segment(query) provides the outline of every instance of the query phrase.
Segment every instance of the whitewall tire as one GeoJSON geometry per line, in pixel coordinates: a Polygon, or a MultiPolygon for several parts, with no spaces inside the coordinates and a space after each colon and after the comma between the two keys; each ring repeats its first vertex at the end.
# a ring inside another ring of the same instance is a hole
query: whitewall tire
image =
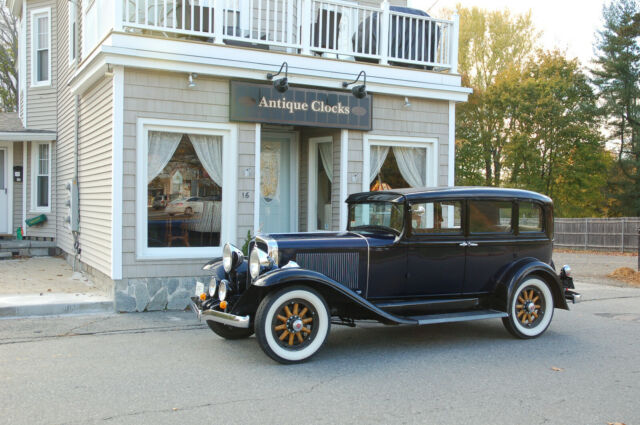
{"type": "Polygon", "coordinates": [[[282,289],[270,294],[262,300],[256,314],[255,325],[255,331],[256,337],[263,351],[271,358],[281,363],[294,363],[306,360],[315,354],[324,344],[330,329],[330,317],[329,310],[325,301],[321,295],[311,288],[299,286],[282,289]]]}
{"type": "Polygon", "coordinates": [[[503,322],[508,331],[516,337],[524,339],[534,338],[542,334],[548,327],[551,322],[553,316],[554,304],[553,296],[549,287],[543,280],[534,276],[526,278],[517,285],[512,293],[509,301],[508,312],[509,316],[503,319],[503,322]]]}

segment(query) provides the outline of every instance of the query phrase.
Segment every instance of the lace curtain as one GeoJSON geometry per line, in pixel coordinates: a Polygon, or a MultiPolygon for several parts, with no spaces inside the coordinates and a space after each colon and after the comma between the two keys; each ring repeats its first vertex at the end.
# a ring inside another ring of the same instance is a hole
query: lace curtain
{"type": "Polygon", "coordinates": [[[333,183],[333,143],[319,143],[318,147],[323,167],[330,182],[333,183]]]}
{"type": "Polygon", "coordinates": [[[218,136],[194,134],[189,134],[189,138],[200,161],[212,180],[219,186],[223,187],[222,156],[222,137],[218,136]]]}
{"type": "Polygon", "coordinates": [[[379,173],[382,166],[388,154],[389,150],[389,146],[382,146],[372,145],[370,148],[370,169],[369,182],[371,183],[379,173]]]}
{"type": "Polygon", "coordinates": [[[417,188],[426,186],[426,148],[400,147],[394,147],[393,152],[400,172],[405,181],[412,187],[417,188]]]}
{"type": "Polygon", "coordinates": [[[159,175],[171,159],[179,144],[182,137],[182,133],[175,133],[151,131],[150,130],[148,138],[148,167],[147,171],[149,184],[155,177],[159,175]]]}

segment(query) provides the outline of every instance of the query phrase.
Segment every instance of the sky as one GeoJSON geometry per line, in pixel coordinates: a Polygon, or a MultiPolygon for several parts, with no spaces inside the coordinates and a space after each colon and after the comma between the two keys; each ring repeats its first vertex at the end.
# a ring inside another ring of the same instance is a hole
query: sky
{"type": "Polygon", "coordinates": [[[588,66],[593,56],[593,47],[595,33],[602,25],[602,9],[605,3],[610,3],[604,0],[492,0],[408,0],[409,6],[429,11],[435,17],[442,17],[441,9],[454,9],[457,3],[468,8],[476,6],[482,8],[491,10],[508,8],[514,13],[525,13],[530,10],[532,11],[532,20],[537,29],[543,32],[540,42],[541,47],[548,49],[556,47],[567,52],[568,57],[578,57],[583,65],[588,66]]]}

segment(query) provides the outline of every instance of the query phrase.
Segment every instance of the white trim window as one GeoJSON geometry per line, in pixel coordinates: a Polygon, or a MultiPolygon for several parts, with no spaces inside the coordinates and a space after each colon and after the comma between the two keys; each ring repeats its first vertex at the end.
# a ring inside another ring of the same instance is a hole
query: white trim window
{"type": "MultiPolygon", "coordinates": [[[[397,170],[399,175],[407,187],[432,187],[437,186],[438,176],[438,138],[425,138],[394,136],[365,135],[363,147],[363,177],[362,182],[364,191],[368,191],[377,185],[376,190],[387,189],[388,182],[381,178],[381,171],[391,152],[395,158],[393,166],[393,171],[397,170]],[[377,178],[379,182],[374,182],[377,178]]],[[[391,187],[395,189],[400,187],[391,187]]]]}
{"type": "Polygon", "coordinates": [[[78,16],[77,9],[76,0],[68,1],[68,21],[69,43],[69,64],[75,64],[78,56],[78,16]]]}
{"type": "Polygon", "coordinates": [[[47,86],[51,84],[51,8],[45,8],[32,11],[31,16],[31,38],[32,60],[31,64],[32,70],[32,86],[47,86]]]}
{"type": "Polygon", "coordinates": [[[236,242],[237,183],[237,129],[235,125],[151,119],[139,119],[137,124],[136,251],[138,259],[195,259],[215,257],[222,254],[222,246],[227,242],[236,242]]]}
{"type": "Polygon", "coordinates": [[[307,232],[320,231],[326,231],[330,230],[332,226],[332,212],[333,206],[332,202],[333,166],[333,137],[329,136],[325,137],[310,138],[308,146],[308,199],[307,232]]]}
{"type": "Polygon", "coordinates": [[[31,210],[35,212],[51,212],[51,142],[46,142],[40,143],[32,142],[32,171],[31,210]]]}

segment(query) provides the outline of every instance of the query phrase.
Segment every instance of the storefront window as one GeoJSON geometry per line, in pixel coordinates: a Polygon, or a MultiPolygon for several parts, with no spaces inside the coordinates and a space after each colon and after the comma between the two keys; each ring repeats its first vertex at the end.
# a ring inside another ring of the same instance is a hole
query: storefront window
{"type": "Polygon", "coordinates": [[[317,230],[329,230],[331,226],[331,215],[332,211],[331,198],[331,188],[333,177],[333,157],[332,157],[333,143],[317,143],[318,150],[317,179],[317,230]]]}
{"type": "Polygon", "coordinates": [[[427,186],[427,149],[421,147],[373,145],[370,148],[370,173],[369,177],[370,185],[370,190],[387,190],[395,188],[402,188],[413,187],[418,188],[427,186]]]}
{"type": "Polygon", "coordinates": [[[148,131],[147,189],[147,247],[203,247],[220,246],[221,241],[223,181],[223,142],[221,136],[213,135],[190,134],[156,131],[148,131]]]}

